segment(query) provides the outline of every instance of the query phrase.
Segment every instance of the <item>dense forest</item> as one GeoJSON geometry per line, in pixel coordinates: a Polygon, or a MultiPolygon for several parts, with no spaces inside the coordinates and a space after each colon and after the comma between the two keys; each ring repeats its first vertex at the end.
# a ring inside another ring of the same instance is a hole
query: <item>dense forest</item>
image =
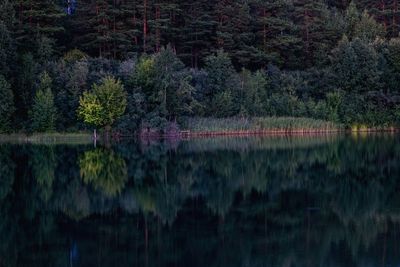
{"type": "Polygon", "coordinates": [[[0,132],[21,131],[76,131],[88,126],[84,122],[97,126],[113,127],[122,132],[132,133],[142,128],[160,130],[177,127],[187,117],[225,118],[232,117],[268,117],[272,116],[305,117],[340,123],[344,125],[395,126],[400,122],[400,13],[397,0],[256,0],[189,0],[185,1],[169,0],[2,0],[0,4],[0,132]]]}

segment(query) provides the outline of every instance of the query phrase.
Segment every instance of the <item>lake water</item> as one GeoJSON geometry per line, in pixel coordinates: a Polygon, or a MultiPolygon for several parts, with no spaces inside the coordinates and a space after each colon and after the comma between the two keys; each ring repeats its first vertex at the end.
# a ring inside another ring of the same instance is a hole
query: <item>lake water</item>
{"type": "Polygon", "coordinates": [[[199,139],[185,141],[122,143],[108,147],[85,145],[66,146],[0,144],[0,266],[10,267],[19,266],[57,267],[88,266],[106,267],[159,266],[193,267],[268,266],[286,267],[297,266],[400,266],[400,138],[395,135],[351,136],[331,136],[199,139]]]}

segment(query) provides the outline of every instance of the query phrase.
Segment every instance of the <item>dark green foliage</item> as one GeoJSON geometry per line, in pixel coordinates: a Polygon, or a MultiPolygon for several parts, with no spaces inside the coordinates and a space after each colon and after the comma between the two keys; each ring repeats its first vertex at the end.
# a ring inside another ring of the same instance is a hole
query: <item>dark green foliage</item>
{"type": "Polygon", "coordinates": [[[210,55],[210,49],[213,44],[212,36],[214,27],[216,22],[215,21],[212,14],[213,6],[209,4],[209,1],[205,0],[190,0],[186,1],[182,1],[182,6],[185,11],[184,14],[185,25],[181,32],[183,43],[180,45],[182,50],[179,55],[184,59],[186,64],[194,68],[198,68],[206,57],[210,55]]]}
{"type": "MultiPolygon", "coordinates": [[[[384,1],[356,0],[352,1],[296,0],[291,1],[253,0],[182,1],[170,0],[79,0],[73,12],[66,14],[64,1],[3,0],[0,4],[0,71],[14,96],[15,109],[3,109],[14,124],[11,129],[26,130],[32,128],[29,111],[36,109],[38,73],[47,72],[52,81],[50,93],[54,94],[54,107],[57,111],[57,123],[50,129],[68,131],[84,129],[84,124],[76,118],[80,97],[93,86],[109,76],[116,77],[126,91],[126,110],[115,123],[117,129],[127,135],[142,129],[161,131],[177,131],[183,118],[195,116],[216,117],[230,117],[281,116],[308,117],[350,124],[383,125],[395,125],[398,121],[400,98],[400,47],[398,39],[400,18],[396,1],[384,1]]],[[[50,98],[47,90],[42,90],[41,98],[50,98]]]]}
{"type": "Polygon", "coordinates": [[[14,6],[17,14],[18,24],[16,32],[17,40],[21,48],[22,49],[27,52],[32,50],[32,48],[37,48],[34,50],[39,51],[39,55],[43,49],[48,49],[46,46],[55,41],[59,34],[65,30],[61,22],[63,17],[65,16],[61,6],[54,0],[43,0],[39,1],[31,0],[18,0],[14,6]]]}
{"type": "Polygon", "coordinates": [[[248,67],[253,65],[261,59],[259,57],[261,53],[253,46],[255,37],[251,29],[251,19],[250,8],[248,1],[234,0],[223,0],[221,1],[217,1],[215,9],[216,30],[215,41],[218,49],[222,49],[229,53],[235,63],[248,67]]]}
{"type": "Polygon", "coordinates": [[[137,16],[138,10],[138,0],[133,0],[115,1],[99,0],[93,1],[83,0],[79,2],[77,10],[69,19],[71,22],[73,37],[72,43],[75,47],[79,47],[84,51],[96,56],[105,57],[119,58],[124,57],[133,52],[138,48],[140,31],[140,20],[137,16]]]}
{"type": "MultiPolygon", "coordinates": [[[[9,75],[10,73],[13,62],[14,61],[16,60],[15,41],[12,35],[12,29],[7,26],[6,21],[4,21],[0,20],[0,75],[9,75]]],[[[0,9],[5,8],[0,3],[0,9]]]]}
{"type": "Polygon", "coordinates": [[[353,41],[348,41],[348,39],[344,38],[333,52],[332,59],[332,70],[337,78],[337,87],[348,92],[364,93],[373,90],[379,90],[380,86],[379,82],[380,72],[378,65],[379,55],[371,44],[365,42],[357,38],[353,41]]]}
{"type": "Polygon", "coordinates": [[[243,95],[242,100],[241,109],[240,113],[245,114],[249,116],[258,116],[266,114],[265,105],[267,98],[267,79],[266,75],[262,71],[258,71],[254,73],[246,70],[243,70],[240,76],[241,82],[241,95],[243,95]]]}
{"type": "Polygon", "coordinates": [[[208,110],[208,114],[218,116],[218,117],[231,116],[235,115],[239,110],[240,106],[233,103],[240,98],[239,92],[240,84],[238,76],[234,69],[229,55],[222,50],[220,50],[214,55],[207,57],[205,70],[208,74],[208,90],[207,94],[208,100],[206,104],[209,106],[208,110]]]}
{"type": "Polygon", "coordinates": [[[171,47],[169,46],[161,51],[159,54],[157,54],[154,60],[155,70],[155,80],[154,78],[156,97],[154,97],[161,107],[161,111],[164,112],[168,119],[176,118],[178,116],[192,115],[197,104],[193,97],[194,89],[190,83],[191,77],[184,65],[174,53],[171,47]]]}
{"type": "Polygon", "coordinates": [[[23,122],[27,120],[27,115],[30,108],[32,104],[32,100],[34,95],[35,81],[36,79],[37,65],[32,54],[28,53],[21,56],[19,63],[17,66],[17,77],[15,91],[15,96],[17,111],[17,121],[21,121],[23,122]]]}
{"type": "Polygon", "coordinates": [[[11,130],[11,119],[13,114],[15,110],[13,93],[10,85],[0,73],[0,133],[2,133],[7,132],[11,130]]]}
{"type": "Polygon", "coordinates": [[[140,129],[141,123],[146,114],[146,107],[145,96],[141,93],[136,93],[128,92],[126,112],[117,122],[116,128],[124,134],[131,135],[136,132],[140,129]]]}
{"type": "Polygon", "coordinates": [[[56,108],[54,104],[54,97],[52,91],[52,81],[47,72],[45,72],[40,75],[40,82],[39,87],[37,91],[33,100],[33,104],[32,108],[30,112],[31,124],[31,130],[35,132],[45,132],[54,131],[56,124],[57,112],[56,108]]]}
{"type": "Polygon", "coordinates": [[[62,60],[54,64],[52,68],[52,77],[54,77],[54,87],[55,101],[59,114],[58,121],[61,128],[67,129],[75,126],[77,121],[76,110],[79,105],[79,98],[85,90],[87,90],[91,87],[88,83],[89,69],[89,62],[84,59],[83,60],[69,61],[62,60]]]}

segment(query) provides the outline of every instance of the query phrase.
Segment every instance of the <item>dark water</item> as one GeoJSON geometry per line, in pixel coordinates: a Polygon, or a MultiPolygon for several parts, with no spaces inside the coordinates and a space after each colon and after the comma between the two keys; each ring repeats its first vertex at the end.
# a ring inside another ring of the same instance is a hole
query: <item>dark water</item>
{"type": "Polygon", "coordinates": [[[400,138],[393,136],[282,137],[227,139],[204,139],[178,142],[126,143],[115,145],[110,148],[85,146],[0,145],[0,266],[111,266],[177,266],[181,267],[246,266],[400,266],[400,138]]]}

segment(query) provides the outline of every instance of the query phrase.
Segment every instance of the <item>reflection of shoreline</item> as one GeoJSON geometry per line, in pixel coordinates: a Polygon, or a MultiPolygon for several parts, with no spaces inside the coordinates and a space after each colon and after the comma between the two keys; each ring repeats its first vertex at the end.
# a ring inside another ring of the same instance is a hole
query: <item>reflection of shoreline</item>
{"type": "MultiPolygon", "coordinates": [[[[142,266],[143,246],[149,253],[150,266],[167,266],[171,261],[167,256],[182,253],[173,260],[180,261],[187,252],[196,259],[222,258],[225,254],[233,257],[227,264],[203,264],[207,266],[234,266],[240,260],[249,260],[247,266],[281,266],[290,261],[292,266],[315,266],[337,258],[338,247],[351,256],[351,264],[329,266],[367,266],[360,259],[378,259],[381,255],[382,236],[389,235],[387,246],[399,238],[390,230],[394,224],[398,233],[400,218],[398,191],[400,187],[400,139],[389,135],[364,137],[360,136],[332,135],[323,137],[209,138],[183,141],[178,145],[172,145],[166,141],[142,145],[137,143],[117,144],[111,148],[79,146],[0,145],[0,173],[15,178],[7,181],[0,176],[0,222],[0,240],[4,241],[8,233],[22,233],[9,239],[17,249],[11,246],[0,251],[1,255],[17,255],[9,252],[19,250],[19,257],[31,257],[32,247],[39,248],[34,251],[50,261],[47,255],[56,255],[71,236],[78,240],[81,259],[92,259],[90,253],[101,246],[102,255],[109,256],[125,247],[130,252],[111,260],[118,263],[129,257],[139,259],[119,266],[142,266]],[[209,249],[216,253],[214,257],[204,257],[203,250],[209,249]],[[132,248],[133,244],[140,244],[140,249],[132,248]],[[100,235],[104,242],[95,242],[100,235]],[[86,176],[81,179],[82,169],[86,176]],[[151,257],[160,251],[157,257],[151,257]]],[[[54,264],[35,264],[39,266],[54,266],[54,264]]]]}

